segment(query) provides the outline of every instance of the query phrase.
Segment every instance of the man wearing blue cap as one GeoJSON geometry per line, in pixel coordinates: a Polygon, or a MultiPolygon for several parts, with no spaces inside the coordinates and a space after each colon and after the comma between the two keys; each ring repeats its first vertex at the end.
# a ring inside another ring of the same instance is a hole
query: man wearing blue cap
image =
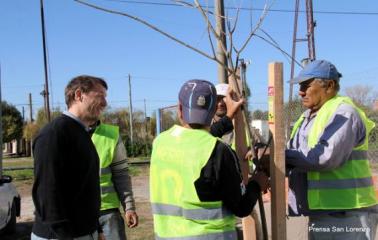
{"type": "Polygon", "coordinates": [[[289,216],[309,216],[309,239],[365,239],[374,240],[376,231],[378,215],[377,201],[367,154],[369,133],[374,126],[374,122],[367,118],[364,112],[354,104],[350,98],[338,95],[339,87],[339,82],[341,75],[333,64],[324,60],[317,60],[306,65],[296,78],[292,79],[290,83],[299,83],[299,94],[302,99],[302,103],[307,109],[295,123],[286,149],[286,161],[289,178],[289,216]]]}
{"type": "Polygon", "coordinates": [[[216,90],[213,84],[204,80],[189,80],[182,86],[179,94],[178,115],[181,126],[176,125],[161,134],[154,140],[150,170],[150,196],[154,221],[154,230],[156,239],[203,239],[236,240],[235,221],[235,215],[241,217],[247,216],[255,205],[259,192],[267,188],[267,176],[263,173],[258,173],[252,177],[247,185],[243,184],[239,163],[235,152],[226,144],[209,133],[210,125],[216,109],[216,90]]]}

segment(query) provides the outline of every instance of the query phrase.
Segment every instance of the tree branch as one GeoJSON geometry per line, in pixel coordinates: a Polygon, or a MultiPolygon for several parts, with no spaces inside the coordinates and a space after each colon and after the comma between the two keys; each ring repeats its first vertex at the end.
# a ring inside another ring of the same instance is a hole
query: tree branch
{"type": "MultiPolygon", "coordinates": [[[[289,57],[291,60],[293,57],[291,55],[281,48],[268,40],[265,38],[257,34],[255,34],[253,35],[261,39],[277,49],[285,55],[289,57]]],[[[300,63],[296,60],[294,58],[294,62],[299,66],[302,67],[301,63],[300,63]]]]}
{"type": "Polygon", "coordinates": [[[263,21],[267,15],[268,12],[273,3],[269,6],[269,8],[267,4],[265,4],[263,12],[260,17],[258,22],[254,28],[250,33],[247,39],[240,49],[240,50],[236,51],[240,54],[245,48],[248,44],[252,37],[255,33],[260,27],[261,26],[263,21]]]}
{"type": "Polygon", "coordinates": [[[86,2],[81,0],[73,0],[79,3],[98,10],[113,14],[120,15],[130,18],[154,30],[159,33],[176,42],[196,52],[205,57],[215,61],[219,63],[220,64],[222,64],[219,60],[209,55],[205,52],[194,47],[187,43],[186,43],[179,39],[164,31],[144,20],[132,15],[125,13],[113,10],[103,8],[86,2]]]}

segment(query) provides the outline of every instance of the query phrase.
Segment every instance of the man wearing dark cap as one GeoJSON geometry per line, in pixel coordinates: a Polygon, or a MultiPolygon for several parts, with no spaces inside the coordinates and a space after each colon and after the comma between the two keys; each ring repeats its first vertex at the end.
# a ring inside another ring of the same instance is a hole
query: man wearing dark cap
{"type": "Polygon", "coordinates": [[[309,224],[308,229],[309,239],[365,239],[374,240],[378,217],[377,212],[377,201],[367,154],[369,133],[374,126],[374,122],[367,118],[364,112],[354,104],[350,98],[338,95],[340,79],[341,75],[333,64],[324,60],[317,60],[306,65],[296,78],[292,79],[291,83],[299,83],[299,94],[302,98],[302,103],[307,109],[294,125],[290,140],[287,145],[286,157],[289,179],[289,216],[309,216],[309,224]]]}
{"type": "Polygon", "coordinates": [[[154,220],[154,229],[156,239],[236,239],[235,222],[234,215],[242,217],[247,216],[251,211],[256,202],[259,191],[267,189],[267,177],[262,173],[258,173],[251,178],[247,186],[243,184],[238,161],[236,155],[230,147],[214,137],[209,133],[210,125],[216,109],[216,91],[213,84],[204,80],[189,80],[182,86],[179,94],[178,115],[181,126],[176,125],[161,134],[154,140],[150,171],[150,195],[154,220]]]}

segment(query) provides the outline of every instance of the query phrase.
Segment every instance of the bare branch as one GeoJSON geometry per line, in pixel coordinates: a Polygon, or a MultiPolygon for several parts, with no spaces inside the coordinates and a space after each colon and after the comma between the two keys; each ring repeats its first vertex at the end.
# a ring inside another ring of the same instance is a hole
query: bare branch
{"type": "Polygon", "coordinates": [[[227,55],[228,61],[230,65],[229,65],[235,72],[236,66],[233,65],[232,57],[232,53],[235,48],[234,49],[233,34],[231,32],[231,24],[229,19],[227,22],[228,35],[229,43],[229,50],[227,51],[227,55]]]}
{"type": "MultiPolygon", "coordinates": [[[[263,37],[257,34],[255,34],[253,35],[263,40],[269,44],[277,49],[285,55],[289,57],[290,59],[293,58],[291,55],[277,45],[276,45],[270,41],[263,37]]],[[[296,60],[294,58],[294,62],[299,66],[302,67],[301,63],[300,63],[296,60]]]]}
{"type": "MultiPolygon", "coordinates": [[[[224,45],[223,41],[220,41],[221,39],[220,33],[218,34],[211,23],[208,17],[208,16],[201,5],[199,4],[198,0],[195,0],[196,8],[199,9],[200,12],[204,19],[214,36],[221,44],[222,53],[227,54],[227,47],[224,45]]],[[[213,44],[211,40],[211,36],[209,32],[209,37],[211,46],[213,47],[213,44]]],[[[216,58],[216,54],[215,53],[215,58],[216,58]]],[[[222,15],[221,17],[223,17],[222,15]]],[[[223,34],[225,34],[224,32],[223,34]]],[[[215,52],[215,48],[214,51],[215,52]]],[[[221,65],[223,65],[222,63],[221,65]]]]}
{"type": "Polygon", "coordinates": [[[215,61],[220,64],[223,64],[217,59],[209,55],[203,51],[198,49],[194,47],[189,44],[182,41],[168,33],[164,31],[144,20],[132,15],[125,13],[113,10],[103,8],[86,2],[81,0],[73,0],[79,3],[98,10],[110,13],[124,16],[132,19],[154,30],[159,33],[176,42],[198,53],[203,56],[215,61]]]}
{"type": "Polygon", "coordinates": [[[216,53],[214,45],[211,37],[211,32],[209,31],[211,31],[210,27],[212,27],[210,21],[207,26],[208,39],[209,39],[210,44],[211,48],[214,58],[216,58],[216,53]]]}
{"type": "MultiPolygon", "coordinates": [[[[273,43],[280,49],[282,48],[279,46],[278,42],[276,42],[274,38],[262,28],[258,29],[265,34],[270,40],[273,43]]],[[[284,54],[283,54],[284,56],[287,60],[290,65],[291,61],[292,57],[288,56],[284,54]]]]}
{"type": "Polygon", "coordinates": [[[229,30],[230,34],[233,34],[235,32],[237,24],[239,19],[240,11],[240,7],[238,7],[237,10],[235,19],[234,24],[232,28],[232,29],[229,30]]]}
{"type": "MultiPolygon", "coordinates": [[[[185,7],[198,8],[198,7],[193,4],[180,0],[170,0],[172,1],[179,5],[181,5],[185,7]]],[[[204,12],[206,13],[214,15],[214,13],[207,8],[207,10],[204,12]]],[[[202,6],[198,4],[198,5],[202,7],[202,6]]]]}
{"type": "Polygon", "coordinates": [[[211,31],[218,40],[220,37],[216,32],[209,19],[207,14],[205,12],[201,5],[199,4],[198,0],[195,0],[196,7],[195,5],[195,7],[199,10],[205,21],[208,26],[209,28],[210,26],[211,31]]]}
{"type": "Polygon", "coordinates": [[[265,4],[263,11],[260,17],[258,22],[254,28],[250,33],[247,39],[240,49],[240,50],[236,51],[240,54],[245,48],[251,39],[252,37],[255,33],[260,27],[261,26],[263,21],[267,15],[272,4],[268,7],[268,6],[269,5],[265,4]]]}
{"type": "Polygon", "coordinates": [[[196,7],[192,4],[184,1],[178,0],[171,0],[174,2],[179,5],[181,5],[185,7],[189,7],[194,8],[196,7]]]}

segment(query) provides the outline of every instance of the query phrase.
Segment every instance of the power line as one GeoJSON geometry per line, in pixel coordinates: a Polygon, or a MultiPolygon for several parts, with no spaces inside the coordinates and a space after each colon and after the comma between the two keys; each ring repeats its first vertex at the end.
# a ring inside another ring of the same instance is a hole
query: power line
{"type": "MultiPolygon", "coordinates": [[[[151,1],[145,1],[125,0],[105,0],[103,1],[116,2],[132,4],[147,5],[169,6],[176,7],[182,7],[182,5],[174,3],[167,3],[151,1]]],[[[374,12],[346,11],[313,11],[313,13],[322,14],[344,15],[378,15],[378,12],[374,12]]],[[[230,10],[234,10],[241,9],[239,10],[257,11],[261,11],[265,10],[263,8],[243,7],[226,7],[224,8],[230,10]]],[[[270,12],[278,12],[291,13],[295,12],[295,10],[285,9],[269,9],[270,12]]],[[[297,12],[303,13],[307,12],[304,10],[300,10],[297,12]]],[[[214,9],[214,6],[207,6],[206,7],[214,9]]]]}

